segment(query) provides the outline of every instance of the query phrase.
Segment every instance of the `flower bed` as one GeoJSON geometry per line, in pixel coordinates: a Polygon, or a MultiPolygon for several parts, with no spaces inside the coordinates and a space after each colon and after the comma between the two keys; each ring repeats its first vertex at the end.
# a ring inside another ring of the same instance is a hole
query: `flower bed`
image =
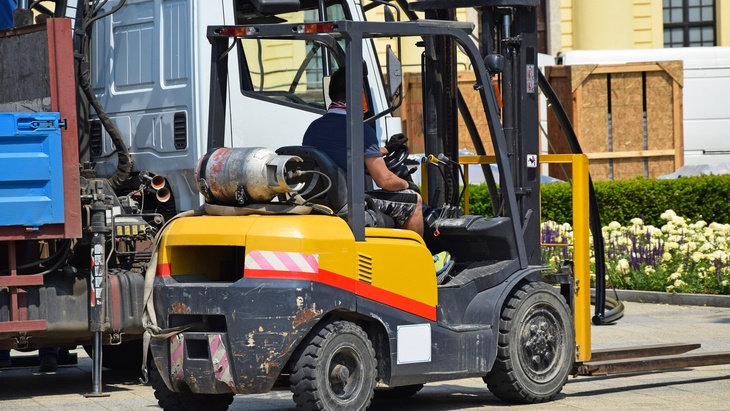
{"type": "MultiPolygon", "coordinates": [[[[707,223],[701,220],[693,222],[669,210],[661,214],[661,220],[666,223],[660,228],[645,224],[641,218],[634,218],[627,227],[613,221],[602,229],[605,241],[608,284],[620,289],[730,295],[730,265],[729,258],[730,240],[730,224],[707,223]]],[[[573,233],[570,224],[558,224],[552,221],[544,221],[542,225],[542,243],[567,244],[572,242],[573,233]]],[[[555,266],[561,261],[571,259],[572,248],[560,246],[543,246],[542,250],[543,262],[555,266]]],[[[591,248],[591,271],[595,272],[595,259],[591,248]]]]}

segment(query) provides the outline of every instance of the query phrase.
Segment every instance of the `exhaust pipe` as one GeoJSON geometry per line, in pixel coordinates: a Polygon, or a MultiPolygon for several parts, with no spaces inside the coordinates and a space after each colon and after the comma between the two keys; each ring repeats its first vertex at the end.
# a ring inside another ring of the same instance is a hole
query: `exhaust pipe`
{"type": "Polygon", "coordinates": [[[156,191],[156,196],[157,200],[161,203],[165,203],[169,201],[171,197],[171,193],[169,188],[165,187],[164,188],[164,183],[163,186],[156,191]]]}
{"type": "Polygon", "coordinates": [[[167,183],[165,178],[160,175],[154,175],[148,171],[144,170],[139,172],[139,177],[143,184],[153,191],[154,191],[156,198],[160,203],[164,203],[169,201],[171,197],[171,193],[170,188],[166,187],[167,183]]]}
{"type": "MultiPolygon", "coordinates": [[[[150,183],[151,188],[158,191],[162,189],[163,189],[166,184],[166,182],[165,178],[159,175],[155,175],[155,176],[151,178],[150,183]]],[[[167,189],[168,193],[169,195],[169,189],[168,191],[167,189]]]]}

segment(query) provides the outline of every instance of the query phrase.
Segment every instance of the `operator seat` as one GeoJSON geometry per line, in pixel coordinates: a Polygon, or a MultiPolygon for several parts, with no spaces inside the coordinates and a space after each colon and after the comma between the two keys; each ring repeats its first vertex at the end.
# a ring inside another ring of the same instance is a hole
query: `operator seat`
{"type": "MultiPolygon", "coordinates": [[[[329,208],[340,217],[347,218],[347,204],[348,198],[347,183],[344,171],[339,168],[329,156],[314,146],[285,146],[276,150],[276,154],[299,156],[303,161],[299,163],[295,163],[298,169],[318,171],[328,176],[332,186],[327,190],[328,182],[326,178],[317,173],[310,173],[288,180],[291,185],[303,182],[305,187],[299,194],[306,200],[312,203],[323,205],[329,208]]],[[[396,223],[390,216],[386,215],[372,207],[370,198],[366,193],[366,226],[396,228],[396,223]]]]}

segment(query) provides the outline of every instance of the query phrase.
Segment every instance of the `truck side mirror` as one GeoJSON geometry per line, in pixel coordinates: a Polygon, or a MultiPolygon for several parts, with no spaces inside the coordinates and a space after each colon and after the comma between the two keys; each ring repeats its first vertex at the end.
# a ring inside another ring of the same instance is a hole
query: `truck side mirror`
{"type": "Polygon", "coordinates": [[[499,54],[490,54],[485,57],[484,61],[488,71],[492,75],[503,72],[504,66],[504,56],[499,54]]]}
{"type": "Polygon", "coordinates": [[[389,99],[392,100],[401,86],[402,84],[402,66],[400,61],[391,48],[389,44],[386,48],[386,67],[389,90],[389,99]]]}

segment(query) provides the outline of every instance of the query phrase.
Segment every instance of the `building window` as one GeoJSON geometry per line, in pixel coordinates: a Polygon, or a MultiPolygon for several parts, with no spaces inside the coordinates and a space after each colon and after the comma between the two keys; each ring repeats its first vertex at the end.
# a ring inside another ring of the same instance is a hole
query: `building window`
{"type": "Polygon", "coordinates": [[[664,42],[664,47],[689,47],[716,46],[715,25],[715,0],[663,0],[664,42]]]}

